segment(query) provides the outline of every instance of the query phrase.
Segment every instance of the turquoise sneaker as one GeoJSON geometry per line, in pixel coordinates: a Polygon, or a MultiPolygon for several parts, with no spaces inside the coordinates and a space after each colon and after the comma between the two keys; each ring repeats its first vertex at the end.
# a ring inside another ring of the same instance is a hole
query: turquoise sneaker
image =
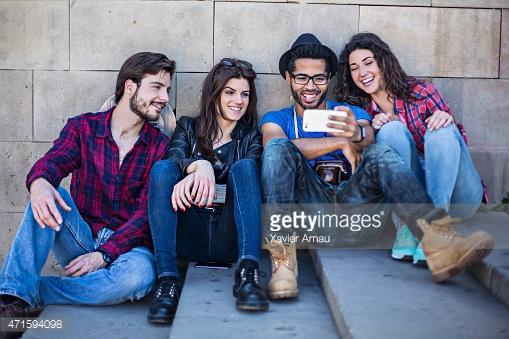
{"type": "Polygon", "coordinates": [[[413,264],[420,266],[425,266],[427,265],[426,262],[427,257],[426,256],[424,253],[422,246],[422,241],[419,241],[418,245],[413,255],[413,264]]]}
{"type": "Polygon", "coordinates": [[[398,228],[395,241],[393,246],[391,255],[393,259],[400,260],[409,261],[413,260],[418,244],[418,240],[414,237],[409,229],[406,225],[402,225],[402,226],[398,228]]]}

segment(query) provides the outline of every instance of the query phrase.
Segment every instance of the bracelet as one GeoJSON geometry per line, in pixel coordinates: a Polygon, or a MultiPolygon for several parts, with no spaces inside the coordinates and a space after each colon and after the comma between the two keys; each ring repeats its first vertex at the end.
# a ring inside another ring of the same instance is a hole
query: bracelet
{"type": "Polygon", "coordinates": [[[360,125],[358,125],[360,129],[361,133],[361,139],[357,141],[353,141],[353,143],[358,143],[362,142],[365,138],[365,131],[364,126],[360,125]]]}

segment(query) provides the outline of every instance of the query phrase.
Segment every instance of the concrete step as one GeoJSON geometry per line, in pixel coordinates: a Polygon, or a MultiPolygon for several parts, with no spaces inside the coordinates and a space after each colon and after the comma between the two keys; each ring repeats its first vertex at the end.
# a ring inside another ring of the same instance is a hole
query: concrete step
{"type": "Polygon", "coordinates": [[[466,235],[471,233],[476,230],[484,230],[491,234],[495,240],[495,250],[481,263],[470,268],[469,271],[483,286],[489,290],[509,307],[509,214],[501,212],[490,212],[488,213],[478,213],[472,218],[466,222],[456,225],[455,228],[461,233],[466,235]]]}
{"type": "MultiPolygon", "coordinates": [[[[235,309],[235,299],[232,295],[234,269],[226,270],[217,270],[189,267],[177,314],[171,330],[171,339],[204,338],[320,338],[337,338],[338,334],[317,278],[312,267],[308,252],[300,251],[299,256],[299,267],[300,295],[296,300],[287,301],[271,302],[267,312],[257,313],[242,312],[235,309]]],[[[264,255],[261,265],[263,271],[270,272],[270,263],[264,250],[264,255]]],[[[263,279],[265,286],[269,277],[263,279]]]]}
{"type": "MultiPolygon", "coordinates": [[[[271,302],[268,312],[260,313],[241,312],[235,309],[235,299],[232,294],[234,268],[227,270],[196,268],[190,264],[187,272],[176,318],[172,326],[157,326],[147,323],[146,316],[151,297],[135,303],[125,303],[120,305],[97,307],[49,305],[39,317],[39,320],[61,320],[64,324],[62,329],[31,329],[24,334],[23,338],[38,339],[57,339],[71,338],[75,339],[98,338],[104,339],[135,338],[214,338],[308,338],[315,336],[325,339],[338,337],[338,333],[318,280],[314,272],[308,252],[301,251],[299,255],[300,283],[300,295],[297,299],[289,301],[271,302]]],[[[270,262],[266,251],[264,251],[261,266],[263,271],[270,272],[270,262]]],[[[264,287],[268,281],[268,277],[263,279],[264,287]]]]}
{"type": "Polygon", "coordinates": [[[124,303],[119,305],[95,307],[59,305],[51,305],[45,308],[38,320],[61,320],[63,324],[62,329],[30,329],[23,335],[23,339],[67,339],[71,338],[76,339],[88,339],[92,338],[111,339],[115,339],[119,338],[126,339],[152,338],[167,339],[171,328],[152,325],[147,322],[147,312],[151,298],[148,297],[143,300],[133,303],[124,303]]]}
{"type": "Polygon", "coordinates": [[[509,309],[488,291],[481,286],[468,274],[463,274],[441,284],[434,284],[429,269],[390,259],[388,250],[332,250],[323,249],[311,251],[312,258],[334,318],[342,336],[357,338],[509,338],[509,309]]]}

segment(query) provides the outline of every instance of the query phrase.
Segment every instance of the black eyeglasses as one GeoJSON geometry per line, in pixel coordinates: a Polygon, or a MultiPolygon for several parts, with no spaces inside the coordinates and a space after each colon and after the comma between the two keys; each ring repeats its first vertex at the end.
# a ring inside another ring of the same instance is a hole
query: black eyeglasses
{"type": "Polygon", "coordinates": [[[296,84],[303,85],[307,85],[311,79],[315,85],[324,85],[328,83],[329,79],[328,75],[321,74],[317,74],[313,76],[309,76],[305,74],[296,74],[290,73],[291,76],[294,80],[296,84]]]}
{"type": "Polygon", "coordinates": [[[223,65],[227,67],[235,67],[248,70],[252,70],[252,64],[246,61],[234,58],[224,58],[219,62],[223,65]]]}

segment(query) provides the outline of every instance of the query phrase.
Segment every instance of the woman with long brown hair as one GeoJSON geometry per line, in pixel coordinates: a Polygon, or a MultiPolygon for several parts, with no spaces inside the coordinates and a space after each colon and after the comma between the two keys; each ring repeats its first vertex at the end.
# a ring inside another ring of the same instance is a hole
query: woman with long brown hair
{"type": "MultiPolygon", "coordinates": [[[[435,205],[446,210],[453,216],[467,219],[475,213],[483,198],[483,186],[471,158],[466,142],[466,135],[462,125],[456,124],[450,108],[433,84],[408,76],[401,67],[395,55],[381,38],[372,33],[360,33],[353,36],[345,46],[339,57],[339,77],[335,91],[340,101],[345,101],[363,107],[373,118],[372,125],[376,132],[376,141],[388,144],[394,148],[422,182],[435,205]]],[[[394,220],[398,227],[397,237],[392,252],[393,259],[413,258],[414,263],[425,260],[424,253],[407,227],[396,217],[394,220]]]]}
{"type": "Polygon", "coordinates": [[[149,322],[161,323],[170,322],[175,314],[178,301],[178,274],[176,264],[177,257],[191,261],[225,263],[238,261],[233,292],[237,300],[237,308],[242,310],[263,311],[268,308],[268,299],[259,284],[258,266],[260,247],[261,201],[259,166],[262,150],[261,136],[257,128],[257,98],[254,80],[257,76],[249,62],[226,57],[212,68],[205,80],[202,89],[200,112],[198,118],[180,117],[173,135],[167,159],[156,163],[151,171],[149,197],[149,218],[154,246],[158,277],[158,287],[148,315],[149,322]],[[226,185],[225,202],[215,200],[216,190],[219,184],[226,185]]]}

